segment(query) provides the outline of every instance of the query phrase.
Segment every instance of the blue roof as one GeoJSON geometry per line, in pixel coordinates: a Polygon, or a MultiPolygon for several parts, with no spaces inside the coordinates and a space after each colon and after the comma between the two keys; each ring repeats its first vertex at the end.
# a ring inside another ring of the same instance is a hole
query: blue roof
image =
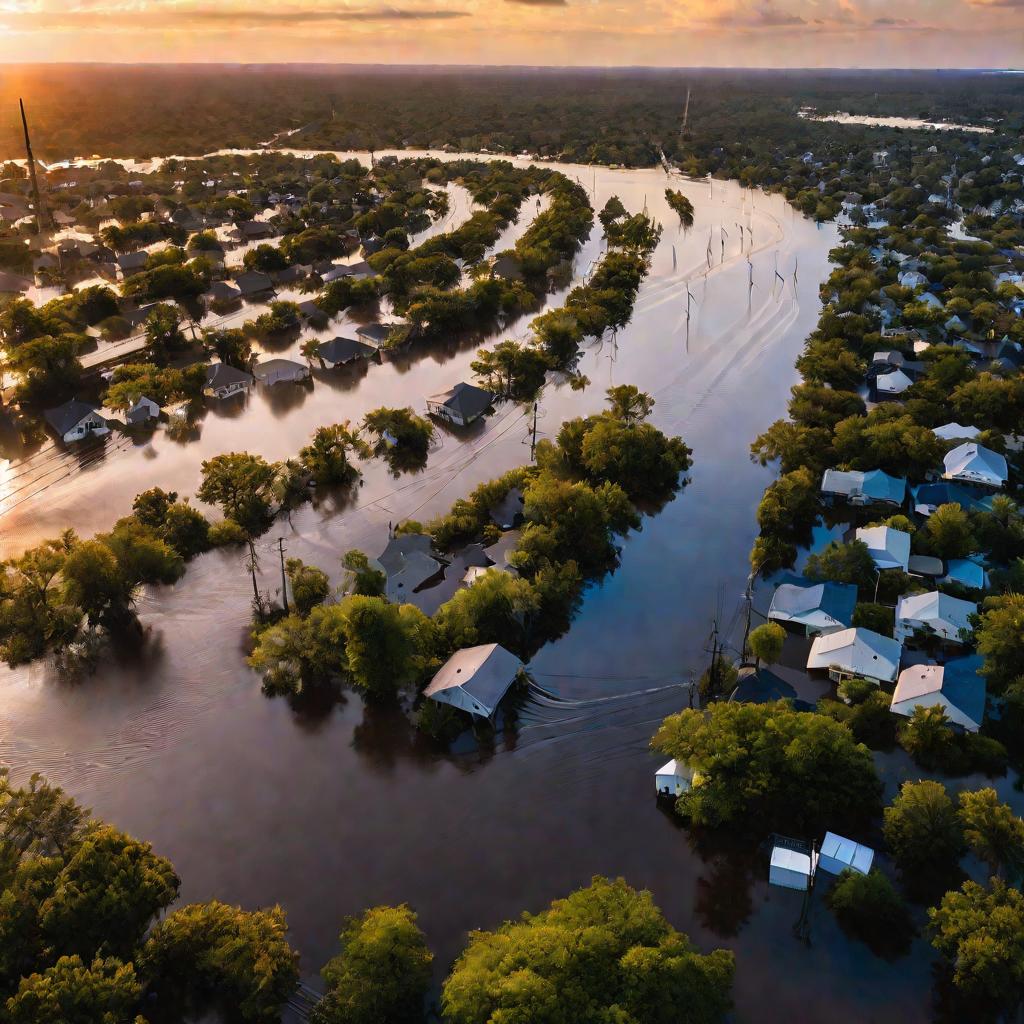
{"type": "Polygon", "coordinates": [[[791,614],[819,609],[846,626],[850,626],[858,597],[858,590],[855,585],[838,583],[830,581],[817,582],[804,577],[787,574],[779,580],[779,587],[776,591],[772,603],[773,607],[787,612],[791,614]],[[801,600],[791,590],[788,594],[783,588],[787,585],[805,591],[819,591],[814,595],[807,595],[808,600],[801,600]]]}
{"type": "Polygon", "coordinates": [[[942,683],[942,695],[958,708],[974,722],[981,723],[984,716],[986,696],[986,686],[984,678],[977,673],[984,661],[980,655],[975,654],[945,662],[942,683]]]}
{"type": "Polygon", "coordinates": [[[960,484],[949,482],[935,482],[937,483],[922,484],[912,489],[913,501],[915,506],[920,504],[937,507],[943,504],[958,503],[964,510],[974,510],[983,509],[988,512],[992,509],[993,501],[992,495],[980,495],[960,484]]]}

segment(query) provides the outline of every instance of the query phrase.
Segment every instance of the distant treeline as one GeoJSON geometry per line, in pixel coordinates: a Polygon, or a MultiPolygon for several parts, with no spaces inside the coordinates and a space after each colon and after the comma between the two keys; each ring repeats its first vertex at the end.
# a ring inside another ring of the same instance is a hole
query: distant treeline
{"type": "Polygon", "coordinates": [[[0,78],[0,159],[23,155],[17,100],[24,96],[32,121],[37,155],[44,160],[93,155],[142,156],[201,153],[224,147],[250,147],[269,141],[276,133],[299,128],[292,144],[320,148],[451,147],[532,153],[605,163],[653,165],[661,148],[671,157],[684,148],[703,150],[751,136],[814,147],[840,133],[853,144],[871,130],[809,122],[794,117],[800,106],[811,105],[819,110],[962,119],[981,124],[985,118],[1002,118],[1004,128],[1018,132],[1024,118],[1024,80],[1021,76],[955,72],[786,72],[722,70],[558,69],[549,70],[337,67],[109,66],[28,66],[0,78]],[[678,137],[687,90],[691,90],[687,140],[678,137]]]}

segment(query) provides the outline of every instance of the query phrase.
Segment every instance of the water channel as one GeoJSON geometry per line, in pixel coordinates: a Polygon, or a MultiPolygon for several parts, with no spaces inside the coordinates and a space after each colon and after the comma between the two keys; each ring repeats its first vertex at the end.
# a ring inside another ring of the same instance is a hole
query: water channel
{"type": "MultiPolygon", "coordinates": [[[[662,716],[686,704],[684,683],[706,663],[705,642],[716,607],[728,626],[744,586],[756,504],[771,473],[748,460],[751,438],[784,412],[796,356],[819,311],[818,291],[838,229],[801,218],[782,199],[726,182],[671,180],[694,201],[696,224],[684,231],[665,202],[666,172],[559,165],[591,190],[596,209],[616,193],[631,212],[646,208],[666,226],[628,328],[587,348],[579,367],[592,383],[582,391],[550,384],[541,398],[539,430],[552,434],[564,419],[600,409],[606,386],[632,382],[655,396],[654,424],[683,436],[696,452],[689,485],[625,541],[618,570],[590,589],[568,634],[541,650],[530,666],[537,681],[559,699],[527,705],[517,730],[490,750],[442,755],[414,733],[399,714],[365,707],[354,695],[327,709],[299,711],[264,696],[243,658],[252,591],[237,553],[217,550],[194,561],[180,583],[143,594],[139,612],[149,635],[141,652],[110,654],[92,678],[65,682],[44,666],[0,674],[0,758],[19,777],[40,770],[117,826],[148,840],[174,863],[183,880],[183,900],[221,899],[251,907],[281,903],[309,980],[332,953],[341,919],[370,905],[407,901],[418,911],[443,973],[472,930],[542,907],[601,872],[650,888],[671,921],[705,948],[723,944],[737,951],[736,1002],[740,1021],[924,1022],[930,960],[920,941],[912,956],[891,965],[841,937],[831,916],[818,905],[809,949],[791,937],[800,897],[767,887],[764,857],[756,850],[700,850],[655,803],[649,737],[662,716]]],[[[111,453],[0,518],[3,551],[8,553],[68,525],[88,534],[128,511],[133,494],[153,484],[193,493],[202,459],[226,450],[250,450],[273,460],[293,455],[317,425],[359,418],[380,404],[423,406],[424,397],[468,378],[476,346],[451,344],[316,380],[311,390],[254,395],[235,407],[208,410],[197,439],[182,445],[161,434],[111,453]]],[[[436,515],[479,482],[527,459],[528,409],[506,404],[469,436],[446,434],[422,473],[395,478],[380,463],[368,463],[356,498],[307,506],[264,537],[264,586],[275,589],[271,547],[283,535],[289,552],[340,576],[339,555],[350,547],[381,551],[390,521],[436,515]]],[[[576,258],[575,278],[583,276],[603,250],[598,228],[576,258]]],[[[534,216],[528,203],[510,238],[534,216]]],[[[323,334],[345,333],[343,316],[323,334]]],[[[526,319],[504,333],[523,337],[526,319]]],[[[277,354],[296,355],[299,339],[277,354]]]]}

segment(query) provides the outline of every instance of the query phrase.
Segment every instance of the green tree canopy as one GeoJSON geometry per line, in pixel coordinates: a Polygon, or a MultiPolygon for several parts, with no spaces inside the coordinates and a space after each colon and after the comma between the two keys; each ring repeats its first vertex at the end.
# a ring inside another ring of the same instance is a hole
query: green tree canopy
{"type": "Polygon", "coordinates": [[[699,773],[699,782],[678,800],[678,811],[696,824],[779,830],[816,830],[866,818],[877,810],[880,786],[869,750],[854,741],[847,727],[820,715],[795,711],[786,701],[767,704],[716,702],[702,711],[688,709],[667,718],[653,738],[651,746],[699,773]]]}
{"type": "Polygon", "coordinates": [[[521,1021],[533,1024],[567,1024],[578,1021],[612,1021],[623,1024],[719,1024],[731,1006],[733,954],[722,949],[702,956],[684,935],[671,927],[654,904],[650,892],[633,890],[623,881],[595,877],[591,885],[553,903],[549,909],[489,931],[471,932],[469,945],[456,962],[443,988],[442,1006],[449,1024],[488,1024],[495,1021],[521,1021]]]}

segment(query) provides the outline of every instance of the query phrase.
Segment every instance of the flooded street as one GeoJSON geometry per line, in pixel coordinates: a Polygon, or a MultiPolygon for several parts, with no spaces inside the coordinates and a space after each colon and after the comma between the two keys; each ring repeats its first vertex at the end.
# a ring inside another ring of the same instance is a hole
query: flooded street
{"type": "MultiPolygon", "coordinates": [[[[666,173],[558,165],[590,190],[597,210],[615,193],[632,213],[646,207],[666,228],[627,329],[585,349],[578,368],[592,383],[582,391],[549,384],[540,399],[539,430],[552,435],[566,418],[597,411],[610,384],[633,383],[657,399],[651,422],[694,448],[691,483],[626,539],[617,571],[590,588],[568,634],[541,650],[529,668],[553,698],[527,703],[515,734],[501,737],[495,750],[441,756],[395,712],[366,708],[355,695],[330,708],[297,710],[265,697],[243,658],[252,590],[239,553],[217,550],[195,560],[179,584],[145,593],[139,607],[149,637],[142,652],[105,658],[95,676],[71,685],[41,666],[0,674],[0,759],[19,777],[38,769],[114,824],[150,842],[173,862],[183,880],[182,899],[283,905],[308,980],[333,952],[342,918],[374,904],[408,902],[418,911],[442,974],[464,943],[466,931],[538,909],[601,872],[651,889],[670,921],[704,947],[723,944],[737,951],[737,1019],[767,1022],[922,1022],[928,1019],[929,955],[919,939],[912,956],[891,964],[840,938],[835,920],[816,897],[810,948],[792,937],[801,897],[766,885],[766,858],[759,850],[701,851],[655,802],[649,738],[659,720],[686,703],[685,683],[704,668],[712,615],[735,624],[755,528],[754,510],[770,474],[748,460],[750,440],[785,411],[795,358],[819,313],[818,291],[838,229],[801,218],[783,200],[728,183],[670,180],[695,203],[695,226],[683,232],[664,199],[666,173]]],[[[69,525],[86,534],[110,526],[140,490],[155,484],[193,494],[204,457],[244,449],[275,460],[293,455],[319,424],[352,420],[381,405],[423,407],[425,397],[471,377],[474,344],[413,351],[342,374],[314,373],[314,387],[254,394],[245,403],[208,408],[197,440],[179,445],[160,432],[144,445],[110,445],[108,455],[0,518],[4,555],[69,525]]],[[[276,542],[340,580],[339,556],[354,546],[376,555],[386,543],[389,522],[436,515],[478,483],[527,460],[530,409],[506,403],[467,437],[445,433],[423,472],[395,478],[381,462],[366,463],[359,493],[343,508],[329,497],[277,523],[261,542],[263,586],[276,591],[276,542]]],[[[603,250],[598,227],[575,260],[575,280],[584,276],[603,250]]],[[[509,245],[536,213],[532,199],[497,248],[509,245]]],[[[453,226],[471,210],[456,188],[449,216],[453,226]]],[[[273,353],[295,358],[308,330],[273,353]]],[[[529,317],[497,336],[525,337],[529,317]]],[[[319,334],[346,334],[343,316],[319,334]]],[[[566,289],[547,297],[547,308],[561,304],[566,289]]]]}

